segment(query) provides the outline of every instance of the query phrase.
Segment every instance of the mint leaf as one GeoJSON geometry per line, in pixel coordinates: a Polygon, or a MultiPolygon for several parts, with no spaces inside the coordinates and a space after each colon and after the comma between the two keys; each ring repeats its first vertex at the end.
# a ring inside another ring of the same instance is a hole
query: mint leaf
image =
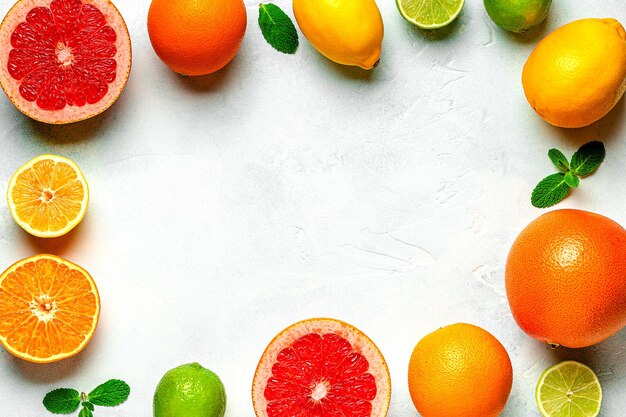
{"type": "Polygon", "coordinates": [[[569,187],[576,188],[579,186],[579,179],[572,171],[568,171],[565,175],[564,180],[569,187]]]}
{"type": "Polygon", "coordinates": [[[51,391],[46,395],[43,400],[43,404],[48,411],[55,414],[69,414],[74,412],[79,408],[81,401],[81,396],[79,392],[73,389],[62,388],[51,391]]]}
{"type": "Polygon", "coordinates": [[[583,177],[587,176],[596,171],[599,166],[603,161],[605,157],[605,149],[603,143],[598,141],[592,141],[580,147],[578,151],[574,153],[571,163],[572,169],[576,175],[583,177]]]}
{"type": "Polygon", "coordinates": [[[556,148],[552,148],[547,152],[549,157],[553,163],[561,172],[566,173],[570,170],[570,166],[568,161],[564,154],[556,148]]]}
{"type": "Polygon", "coordinates": [[[299,40],[297,31],[291,19],[276,5],[271,3],[267,4],[260,4],[259,9],[259,14],[258,23],[261,29],[263,35],[267,42],[278,51],[288,54],[294,54],[299,46],[299,40]]]}
{"type": "Polygon", "coordinates": [[[84,402],[80,405],[83,405],[81,406],[90,410],[90,411],[94,411],[95,408],[94,405],[88,402],[84,402]]]}
{"type": "Polygon", "coordinates": [[[546,208],[555,205],[566,197],[569,193],[570,187],[565,180],[565,174],[561,173],[556,173],[544,178],[535,188],[532,193],[531,200],[532,205],[539,208],[546,208]]]}
{"type": "Polygon", "coordinates": [[[130,393],[130,387],[124,381],[113,379],[102,384],[89,393],[87,397],[89,402],[97,406],[113,407],[121,404],[126,401],[130,393]]]}
{"type": "Polygon", "coordinates": [[[93,417],[93,411],[87,408],[82,408],[80,412],[78,417],[93,417]]]}

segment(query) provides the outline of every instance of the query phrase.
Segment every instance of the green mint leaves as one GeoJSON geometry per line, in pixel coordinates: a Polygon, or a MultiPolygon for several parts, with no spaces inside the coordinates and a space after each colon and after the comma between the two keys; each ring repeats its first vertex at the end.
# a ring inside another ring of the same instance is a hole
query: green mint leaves
{"type": "Polygon", "coordinates": [[[582,177],[590,175],[596,171],[600,164],[604,161],[605,153],[604,145],[598,141],[594,141],[584,145],[573,155],[571,163],[571,168],[576,175],[582,177]]]}
{"type": "Polygon", "coordinates": [[[299,40],[297,31],[292,21],[286,13],[277,6],[271,3],[266,4],[260,4],[259,9],[259,15],[258,22],[264,37],[268,43],[278,51],[288,54],[294,54],[299,46],[299,40]]]}
{"type": "Polygon", "coordinates": [[[69,414],[75,412],[79,407],[81,403],[81,395],[77,390],[61,388],[62,389],[57,389],[50,392],[44,397],[43,403],[46,409],[52,413],[57,414],[69,414]]]}
{"type": "Polygon", "coordinates": [[[603,143],[598,141],[593,141],[582,146],[574,154],[570,163],[562,152],[556,149],[550,149],[548,155],[552,162],[560,172],[555,174],[550,175],[542,180],[535,188],[532,193],[531,200],[532,205],[539,208],[545,208],[553,206],[563,200],[570,192],[571,188],[577,188],[580,183],[580,178],[590,175],[596,171],[605,158],[605,149],[603,143]]]}
{"type": "Polygon", "coordinates": [[[130,394],[130,387],[124,381],[112,379],[100,385],[88,394],[80,393],[76,390],[63,388],[54,390],[50,392],[44,397],[43,404],[48,411],[55,414],[70,414],[76,411],[82,406],[78,417],[92,417],[96,406],[112,407],[117,406],[126,401],[130,394]]]}
{"type": "Polygon", "coordinates": [[[130,387],[124,381],[112,379],[97,387],[93,391],[88,394],[87,398],[90,403],[97,406],[114,407],[119,405],[126,401],[130,394],[130,387]]]}

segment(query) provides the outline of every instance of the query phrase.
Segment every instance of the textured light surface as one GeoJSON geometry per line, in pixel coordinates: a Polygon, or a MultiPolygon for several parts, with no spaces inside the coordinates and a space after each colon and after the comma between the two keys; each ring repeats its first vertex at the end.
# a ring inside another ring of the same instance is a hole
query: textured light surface
{"type": "MultiPolygon", "coordinates": [[[[545,176],[556,171],[545,153],[554,146],[569,156],[582,144],[599,138],[607,145],[607,160],[560,205],[598,212],[626,225],[623,167],[626,159],[626,103],[622,100],[606,118],[587,128],[570,131],[552,127],[539,118],[525,100],[520,80],[523,62],[542,35],[566,22],[585,17],[614,17],[626,24],[623,1],[555,2],[546,23],[532,36],[515,37],[493,25],[479,0],[468,3],[455,24],[437,35],[422,33],[403,20],[392,1],[378,1],[386,27],[381,64],[371,72],[334,65],[315,51],[304,39],[295,57],[277,53],[265,42],[257,25],[257,4],[248,0],[248,30],[239,53],[228,67],[208,79],[187,79],[174,75],[152,52],[146,29],[148,0],[116,1],[133,37],[134,62],[130,81],[117,103],[100,117],[73,126],[51,127],[28,120],[0,94],[0,190],[5,190],[13,170],[41,152],[66,155],[78,163],[91,186],[90,208],[82,224],[63,239],[43,241],[30,237],[12,221],[4,199],[0,199],[0,269],[37,252],[52,252],[84,266],[98,283],[103,309],[97,333],[84,352],[69,361],[43,367],[22,363],[0,349],[0,416],[25,417],[42,414],[41,400],[47,391],[63,386],[89,390],[110,378],[124,378],[133,388],[129,401],[117,409],[98,411],[102,417],[150,417],[153,389],[168,368],[195,361],[219,374],[228,393],[227,417],[253,417],[250,385],[259,358],[273,336],[289,324],[313,316],[332,316],[353,324],[373,339],[387,359],[394,386],[389,417],[416,417],[406,383],[408,361],[417,340],[439,327],[456,322],[471,322],[493,333],[510,352],[514,370],[513,391],[503,417],[537,416],[533,389],[543,370],[561,359],[576,359],[594,367],[605,389],[603,416],[620,416],[625,408],[626,331],[596,347],[579,351],[552,350],[523,334],[510,315],[504,291],[504,267],[510,244],[526,225],[543,212],[530,206],[531,189],[545,176]]],[[[14,1],[0,0],[0,14],[4,14],[14,1]]],[[[292,17],[290,1],[276,1],[292,17]]]]}

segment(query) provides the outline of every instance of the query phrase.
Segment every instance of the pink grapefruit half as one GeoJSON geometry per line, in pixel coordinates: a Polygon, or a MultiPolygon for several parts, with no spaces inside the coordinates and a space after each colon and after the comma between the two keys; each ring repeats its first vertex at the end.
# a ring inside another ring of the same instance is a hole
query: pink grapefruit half
{"type": "Polygon", "coordinates": [[[9,98],[20,111],[33,119],[52,124],[71,123],[87,119],[103,112],[115,102],[126,85],[132,64],[131,42],[125,22],[116,7],[108,0],[19,0],[10,10],[0,25],[0,84],[9,98]]]}
{"type": "Polygon", "coordinates": [[[253,405],[257,417],[385,417],[390,403],[391,383],[387,365],[380,351],[368,337],[356,328],[339,320],[321,318],[302,321],[287,328],[274,338],[263,354],[255,374],[252,389],[253,405]]]}

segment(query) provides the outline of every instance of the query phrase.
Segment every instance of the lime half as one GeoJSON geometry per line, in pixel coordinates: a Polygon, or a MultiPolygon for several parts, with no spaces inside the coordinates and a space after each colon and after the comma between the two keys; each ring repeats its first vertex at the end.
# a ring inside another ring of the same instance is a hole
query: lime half
{"type": "Polygon", "coordinates": [[[596,417],[600,413],[602,398],[602,391],[600,383],[594,372],[587,366],[574,361],[565,361],[551,367],[544,371],[538,383],[536,390],[536,402],[543,417],[596,417]]]}
{"type": "Polygon", "coordinates": [[[464,0],[395,0],[398,8],[403,17],[408,21],[423,29],[436,29],[446,26],[456,19],[464,5],[464,0]]]}

